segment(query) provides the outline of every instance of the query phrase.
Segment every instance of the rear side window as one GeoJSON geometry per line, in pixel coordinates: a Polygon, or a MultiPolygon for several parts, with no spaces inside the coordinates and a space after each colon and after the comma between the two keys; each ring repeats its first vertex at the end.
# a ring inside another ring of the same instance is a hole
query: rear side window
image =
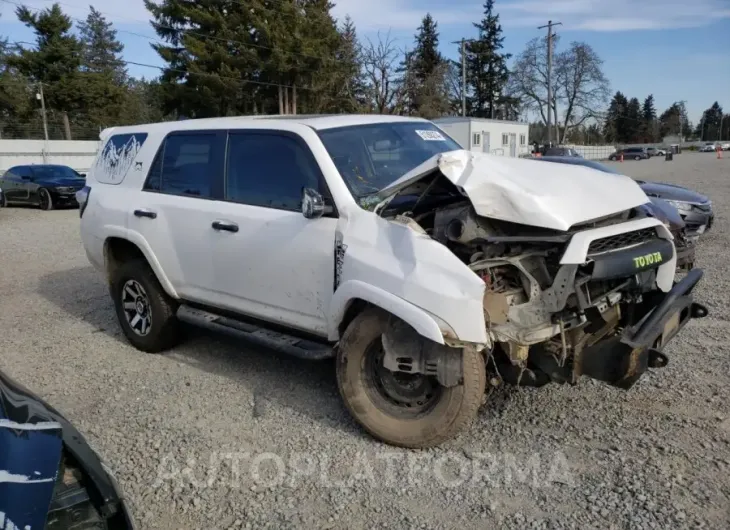
{"type": "Polygon", "coordinates": [[[296,211],[301,209],[302,189],[307,187],[319,190],[320,170],[308,148],[291,136],[281,134],[236,132],[230,134],[229,138],[226,174],[225,196],[226,200],[250,205],[296,211]]]}
{"type": "Polygon", "coordinates": [[[156,157],[150,170],[144,189],[174,195],[184,195],[203,198],[213,198],[215,183],[221,176],[221,162],[224,148],[222,136],[214,132],[193,132],[184,134],[176,133],[167,137],[156,157]]]}
{"type": "Polygon", "coordinates": [[[147,133],[130,133],[114,135],[109,138],[96,159],[93,167],[94,175],[97,181],[108,184],[120,184],[124,179],[127,173],[131,167],[138,153],[144,144],[147,138],[147,133]]]}

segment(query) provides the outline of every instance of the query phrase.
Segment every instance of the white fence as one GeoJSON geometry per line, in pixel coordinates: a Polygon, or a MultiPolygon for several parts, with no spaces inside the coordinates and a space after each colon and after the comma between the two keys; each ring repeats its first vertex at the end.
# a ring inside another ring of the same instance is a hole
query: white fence
{"type": "Polygon", "coordinates": [[[66,165],[80,172],[87,172],[92,164],[100,145],[100,141],[79,141],[51,140],[47,142],[40,140],[0,140],[0,173],[3,173],[10,168],[17,165],[34,164],[57,164],[66,165]]]}

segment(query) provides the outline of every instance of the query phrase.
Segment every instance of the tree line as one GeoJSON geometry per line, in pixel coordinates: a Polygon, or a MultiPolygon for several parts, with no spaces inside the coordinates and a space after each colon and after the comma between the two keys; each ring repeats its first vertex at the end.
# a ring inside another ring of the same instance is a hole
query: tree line
{"type": "MultiPolygon", "coordinates": [[[[255,114],[376,113],[422,116],[428,118],[461,114],[496,119],[540,118],[533,130],[544,141],[548,114],[562,143],[583,138],[618,141],[655,136],[687,117],[682,103],[675,104],[665,119],[652,117],[652,108],[617,93],[609,104],[610,88],[597,53],[585,42],[571,42],[563,48],[555,37],[551,98],[548,102],[547,38],[534,38],[516,58],[503,51],[504,34],[493,0],[484,0],[482,19],[472,25],[475,37],[462,40],[463,56],[453,61],[440,54],[438,22],[427,12],[408,47],[403,48],[386,32],[373,39],[360,39],[352,19],[335,20],[329,0],[145,0],[156,36],[149,39],[163,65],[149,78],[136,79],[128,74],[129,65],[154,66],[125,61],[117,32],[101,12],[91,7],[85,20],[72,20],[57,3],[43,10],[17,4],[16,17],[35,33],[35,42],[18,43],[0,39],[0,135],[4,138],[43,138],[41,102],[45,105],[51,138],[95,139],[103,127],[167,120],[255,114]]],[[[709,127],[716,122],[714,113],[705,120],[709,127]]]]}
{"type": "Polygon", "coordinates": [[[704,141],[716,141],[722,139],[730,139],[730,115],[724,115],[722,108],[717,101],[704,111],[699,123],[695,127],[688,118],[685,101],[674,102],[658,116],[652,94],[648,95],[641,103],[637,97],[628,98],[618,90],[611,100],[603,124],[603,136],[609,142],[622,144],[641,143],[660,143],[664,137],[671,136],[681,137],[687,140],[696,139],[704,141]]]}

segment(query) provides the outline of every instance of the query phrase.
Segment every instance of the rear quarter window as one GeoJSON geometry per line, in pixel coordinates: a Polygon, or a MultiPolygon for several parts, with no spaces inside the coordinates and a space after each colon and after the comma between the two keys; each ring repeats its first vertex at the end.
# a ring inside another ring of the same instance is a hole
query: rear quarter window
{"type": "Polygon", "coordinates": [[[125,133],[111,136],[106,142],[96,159],[92,169],[95,177],[98,182],[109,184],[120,184],[132,167],[138,154],[148,137],[148,133],[125,133]]]}

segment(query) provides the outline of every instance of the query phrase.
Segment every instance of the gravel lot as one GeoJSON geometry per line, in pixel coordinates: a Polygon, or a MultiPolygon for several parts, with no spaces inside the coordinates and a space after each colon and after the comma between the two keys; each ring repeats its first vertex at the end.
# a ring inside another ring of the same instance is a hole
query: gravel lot
{"type": "Polygon", "coordinates": [[[492,395],[474,427],[460,438],[436,450],[418,452],[393,449],[369,439],[349,418],[337,394],[332,363],[310,363],[284,357],[192,330],[186,343],[166,355],[145,355],[131,348],[121,336],[103,280],[88,264],[78,236],[78,211],[43,212],[25,208],[0,209],[0,368],[50,401],[73,421],[114,470],[132,502],[140,528],[583,528],[729,528],[730,520],[730,290],[730,157],[718,161],[713,154],[683,153],[670,163],[660,159],[619,164],[628,175],[686,185],[710,195],[716,207],[717,224],[700,245],[697,263],[707,271],[696,296],[710,307],[711,316],[691,324],[671,343],[669,367],[648,375],[628,393],[584,380],[577,386],[511,390],[492,395]]]}

